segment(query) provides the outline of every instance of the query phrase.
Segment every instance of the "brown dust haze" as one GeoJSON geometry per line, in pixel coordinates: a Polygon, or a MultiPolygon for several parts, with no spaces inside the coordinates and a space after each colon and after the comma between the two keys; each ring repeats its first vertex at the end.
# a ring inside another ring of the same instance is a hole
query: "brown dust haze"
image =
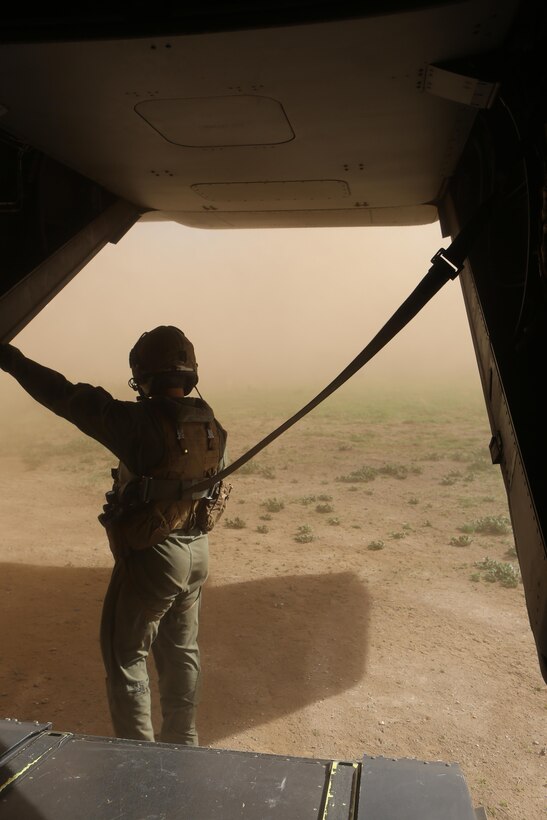
{"type": "MultiPolygon", "coordinates": [[[[104,385],[122,399],[135,396],[127,387],[129,350],[142,332],[162,323],[181,327],[196,346],[201,389],[205,396],[227,389],[236,391],[257,388],[318,392],[365,346],[428,270],[431,256],[443,243],[438,224],[406,228],[375,228],[214,231],[189,229],[172,223],[137,224],[118,244],[105,247],[14,341],[26,355],[65,374],[69,380],[104,385]]],[[[365,390],[376,385],[418,392],[422,385],[440,387],[462,384],[480,387],[459,281],[449,282],[421,314],[342,390],[365,390]]],[[[3,377],[4,409],[28,400],[8,377],[3,377]]]]}

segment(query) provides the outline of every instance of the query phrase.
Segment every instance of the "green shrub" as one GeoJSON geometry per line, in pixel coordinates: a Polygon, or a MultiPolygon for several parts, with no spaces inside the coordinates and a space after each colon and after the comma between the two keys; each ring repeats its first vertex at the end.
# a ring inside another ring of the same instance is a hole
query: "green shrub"
{"type": "Polygon", "coordinates": [[[449,544],[453,546],[462,547],[467,546],[472,543],[473,539],[468,535],[463,535],[459,536],[450,538],[449,544]]]}
{"type": "Polygon", "coordinates": [[[378,468],[378,474],[393,477],[399,480],[403,480],[407,478],[409,474],[421,474],[421,468],[419,468],[414,466],[408,467],[404,465],[387,463],[380,468],[378,468]]]}
{"type": "Polygon", "coordinates": [[[340,476],[335,480],[348,483],[365,482],[373,481],[378,475],[392,477],[401,480],[407,478],[409,474],[421,474],[421,468],[414,466],[408,467],[404,465],[388,463],[378,468],[372,467],[365,465],[344,476],[340,476]]]}
{"type": "Polygon", "coordinates": [[[316,505],[315,510],[316,512],[321,513],[329,513],[334,511],[334,507],[331,504],[327,503],[324,503],[316,505]]]}
{"type": "Polygon", "coordinates": [[[376,551],[384,549],[385,545],[384,541],[380,540],[373,540],[367,545],[367,549],[372,551],[376,551]]]}
{"type": "Polygon", "coordinates": [[[296,503],[299,503],[305,506],[307,506],[312,503],[316,503],[317,497],[314,495],[310,495],[306,496],[303,496],[299,498],[295,499],[296,503]]]}
{"type": "Polygon", "coordinates": [[[493,559],[487,557],[481,561],[475,562],[474,566],[481,571],[483,580],[491,583],[498,582],[505,587],[517,587],[520,580],[520,571],[516,566],[508,562],[503,562],[493,559]]]}
{"type": "Polygon", "coordinates": [[[235,519],[226,519],[224,523],[226,528],[235,529],[242,529],[246,527],[246,522],[242,519],[238,517],[233,518],[235,519]]]}
{"type": "Polygon", "coordinates": [[[301,543],[307,543],[313,541],[314,537],[312,529],[309,525],[302,525],[298,527],[298,528],[294,537],[294,541],[301,543]]]}
{"type": "Polygon", "coordinates": [[[269,529],[267,525],[258,525],[256,529],[257,532],[261,534],[265,534],[269,532],[269,529]]]}
{"type": "Polygon", "coordinates": [[[276,498],[270,498],[261,504],[269,512],[278,512],[282,510],[285,506],[283,501],[276,498]]]}
{"type": "Polygon", "coordinates": [[[367,482],[373,481],[376,478],[377,472],[376,468],[365,466],[360,467],[347,475],[337,477],[336,481],[348,483],[367,482]]]}
{"type": "Polygon", "coordinates": [[[496,516],[488,516],[476,520],[459,528],[460,531],[466,533],[475,533],[491,535],[502,535],[511,532],[511,526],[509,517],[502,515],[496,516]]]}
{"type": "Polygon", "coordinates": [[[336,517],[333,517],[329,518],[327,523],[332,526],[339,526],[340,524],[340,519],[336,517]]]}

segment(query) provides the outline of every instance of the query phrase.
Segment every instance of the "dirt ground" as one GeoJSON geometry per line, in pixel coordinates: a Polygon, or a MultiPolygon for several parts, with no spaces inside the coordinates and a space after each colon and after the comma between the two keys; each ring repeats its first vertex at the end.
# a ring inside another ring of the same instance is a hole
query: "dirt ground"
{"type": "MultiPolygon", "coordinates": [[[[211,537],[211,577],[205,589],[201,636],[204,683],[199,718],[200,743],[209,746],[348,760],[367,754],[459,762],[464,772],[475,804],[486,807],[489,817],[534,820],[542,816],[546,773],[546,689],[539,672],[521,585],[505,587],[476,564],[488,557],[510,584],[517,565],[500,471],[488,462],[489,431],[480,395],[438,393],[404,400],[391,397],[344,395],[315,412],[233,478],[234,490],[225,518],[211,537]]],[[[3,657],[0,673],[0,716],[52,721],[55,729],[100,735],[111,735],[98,644],[98,624],[112,560],[97,518],[113,458],[69,426],[28,404],[3,432],[0,504],[3,524],[0,552],[0,603],[3,657]]],[[[234,458],[299,406],[300,395],[266,396],[250,393],[234,399],[217,397],[217,414],[230,431],[230,453],[234,458]]]]}

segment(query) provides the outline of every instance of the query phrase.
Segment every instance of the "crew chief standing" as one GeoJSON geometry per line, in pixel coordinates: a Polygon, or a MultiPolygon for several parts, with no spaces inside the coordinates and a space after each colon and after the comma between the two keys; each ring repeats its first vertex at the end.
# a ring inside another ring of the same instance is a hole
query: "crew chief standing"
{"type": "Polygon", "coordinates": [[[200,667],[197,638],[202,586],[208,574],[208,510],[206,498],[188,495],[192,484],[214,475],[223,467],[226,433],[214,417],[212,409],[201,399],[187,396],[199,381],[193,345],[177,327],[161,326],[142,335],[130,353],[131,386],[140,393],[137,402],[115,400],[104,388],[70,383],[64,376],[31,360],[11,345],[0,344],[0,367],[12,375],[33,398],[105,446],[121,461],[113,472],[114,484],[102,516],[115,562],[102,613],[101,648],[106,672],[107,696],[116,737],[154,741],[146,660],[152,648],[158,672],[162,719],[159,741],[196,746],[198,740],[195,723],[200,667]]]}

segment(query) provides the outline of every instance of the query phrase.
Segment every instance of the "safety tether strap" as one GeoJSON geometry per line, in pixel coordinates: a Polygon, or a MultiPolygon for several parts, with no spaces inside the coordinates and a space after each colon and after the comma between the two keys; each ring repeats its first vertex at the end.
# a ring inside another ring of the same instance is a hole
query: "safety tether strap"
{"type": "Polygon", "coordinates": [[[490,216],[493,202],[500,194],[493,194],[481,205],[447,249],[441,248],[431,260],[432,265],[425,276],[410,295],[363,350],[349,363],[345,369],[308,403],[292,416],[223,470],[211,477],[193,484],[191,490],[185,490],[182,497],[208,489],[237,470],[321,403],[347,381],[367,363],[393,338],[403,329],[444,285],[449,280],[454,280],[463,268],[463,264],[474,242],[490,216]]]}

